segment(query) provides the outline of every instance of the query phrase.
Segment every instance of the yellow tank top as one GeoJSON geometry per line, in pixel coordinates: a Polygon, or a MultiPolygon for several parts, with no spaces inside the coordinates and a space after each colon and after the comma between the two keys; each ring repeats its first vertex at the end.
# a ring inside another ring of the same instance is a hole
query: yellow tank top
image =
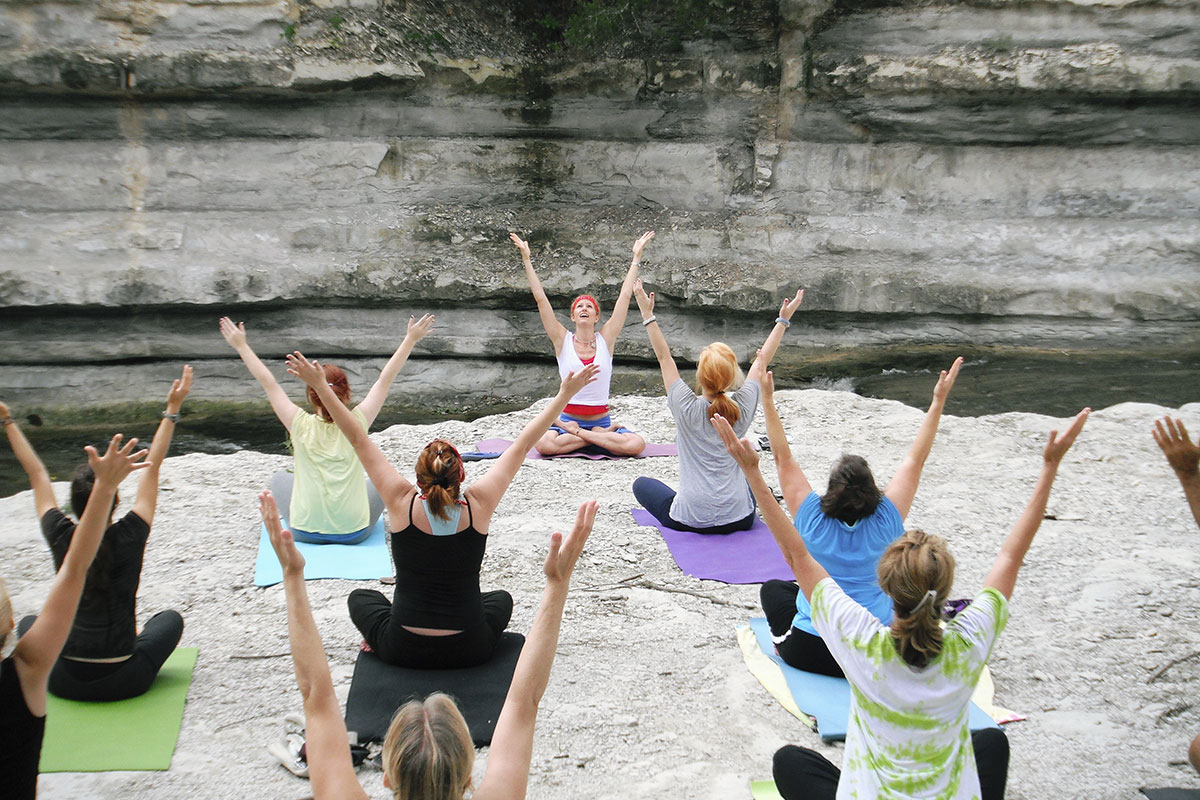
{"type": "MultiPolygon", "coordinates": [[[[369,508],[364,470],[349,441],[334,424],[304,410],[298,410],[290,427],[295,464],[293,490],[288,519],[289,525],[309,532],[329,534],[342,534],[361,530],[369,522],[369,508]]],[[[356,407],[352,412],[365,431],[369,427],[364,414],[356,407]]]]}

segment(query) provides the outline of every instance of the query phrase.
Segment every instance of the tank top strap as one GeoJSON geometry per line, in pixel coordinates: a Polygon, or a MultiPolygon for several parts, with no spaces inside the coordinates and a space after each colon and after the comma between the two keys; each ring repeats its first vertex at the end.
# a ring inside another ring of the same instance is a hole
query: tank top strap
{"type": "Polygon", "coordinates": [[[468,514],[468,528],[474,530],[473,517],[473,512],[471,508],[469,500],[465,492],[463,494],[463,505],[467,506],[468,514]]]}

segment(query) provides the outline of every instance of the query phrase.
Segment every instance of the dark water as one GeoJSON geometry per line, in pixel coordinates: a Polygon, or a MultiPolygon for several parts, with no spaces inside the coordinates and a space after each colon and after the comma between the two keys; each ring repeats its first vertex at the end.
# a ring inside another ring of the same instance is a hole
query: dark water
{"type": "MultiPolygon", "coordinates": [[[[1173,407],[1200,400],[1200,355],[1199,351],[1183,355],[1147,357],[1134,354],[988,354],[969,357],[947,404],[946,414],[972,417],[1020,410],[1065,418],[1085,406],[1099,409],[1124,402],[1144,402],[1173,407]]],[[[91,409],[70,420],[36,426],[22,419],[22,428],[56,480],[67,480],[83,459],[82,446],[103,442],[116,431],[148,441],[156,427],[161,404],[144,407],[123,406],[118,409],[91,409]]],[[[777,388],[817,388],[852,391],[865,396],[897,400],[921,409],[927,406],[938,370],[949,365],[950,357],[944,353],[920,352],[903,359],[890,358],[888,369],[864,364],[849,371],[778,376],[777,388]]],[[[284,429],[264,407],[261,413],[230,413],[228,405],[189,403],[172,444],[171,455],[193,452],[221,454],[247,449],[271,453],[287,453],[284,429]]],[[[377,431],[397,423],[422,424],[449,419],[473,419],[487,414],[502,413],[525,407],[531,400],[525,399],[503,402],[482,396],[478,399],[462,398],[463,405],[452,412],[421,406],[384,409],[374,427],[377,431]]],[[[7,496],[28,488],[27,479],[8,446],[0,448],[0,496],[7,496]]],[[[613,393],[662,394],[656,371],[624,376],[614,375],[613,393]]]]}

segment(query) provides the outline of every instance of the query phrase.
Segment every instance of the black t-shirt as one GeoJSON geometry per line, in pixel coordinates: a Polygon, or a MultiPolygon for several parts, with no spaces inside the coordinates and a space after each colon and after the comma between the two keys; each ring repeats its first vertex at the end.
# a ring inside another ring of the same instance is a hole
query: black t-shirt
{"type": "Polygon", "coordinates": [[[34,716],[26,704],[13,658],[0,660],[0,781],[4,786],[3,796],[15,800],[32,800],[36,795],[38,772],[46,718],[34,716]]]}
{"type": "MultiPolygon", "coordinates": [[[[96,557],[88,571],[82,595],[72,628],[61,654],[66,657],[85,658],[110,658],[133,654],[136,637],[136,595],[140,580],[144,550],[151,527],[139,516],[131,511],[107,529],[96,557]]],[[[42,533],[51,550],[56,569],[60,569],[76,529],[76,523],[56,509],[51,509],[41,519],[42,533]]]]}

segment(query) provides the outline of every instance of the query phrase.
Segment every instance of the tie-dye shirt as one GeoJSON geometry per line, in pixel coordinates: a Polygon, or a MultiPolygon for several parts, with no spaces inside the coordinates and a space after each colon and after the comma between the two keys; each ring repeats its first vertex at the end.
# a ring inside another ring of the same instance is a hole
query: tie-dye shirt
{"type": "Polygon", "coordinates": [[[1007,622],[1007,601],[996,589],[984,589],[971,605],[945,626],[942,653],[923,669],[912,668],[903,661],[886,626],[846,595],[830,577],[818,583],[812,594],[813,622],[851,685],[852,698],[842,771],[837,793],[838,800],[881,798],[936,798],[940,800],[970,800],[980,798],[980,787],[968,725],[969,699],[997,638],[1007,622]]]}

